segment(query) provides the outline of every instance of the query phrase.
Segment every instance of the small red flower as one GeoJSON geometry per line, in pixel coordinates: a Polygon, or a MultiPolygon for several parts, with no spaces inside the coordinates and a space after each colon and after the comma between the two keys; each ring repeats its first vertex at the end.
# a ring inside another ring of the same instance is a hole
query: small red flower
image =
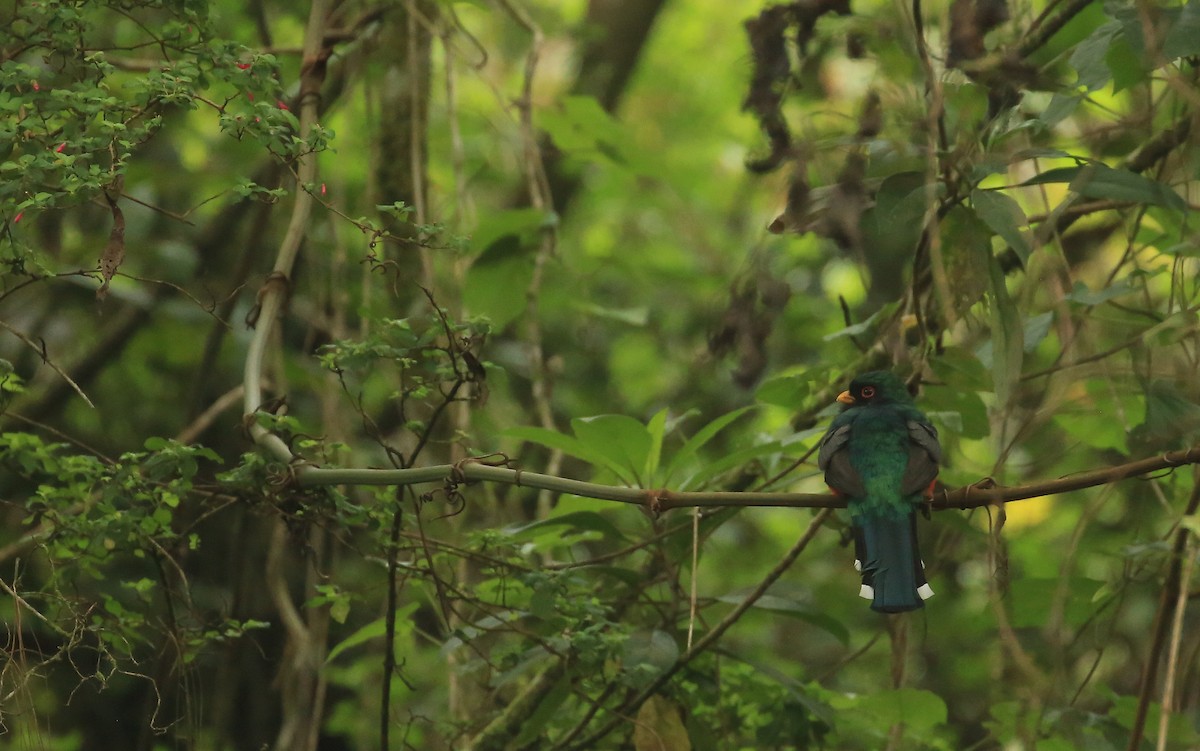
{"type": "Polygon", "coordinates": [[[20,221],[23,216],[23,210],[22,212],[18,212],[18,214],[14,217],[13,222],[14,224],[20,221]]]}
{"type": "Polygon", "coordinates": [[[39,84],[35,79],[32,83],[32,87],[34,91],[40,91],[40,86],[39,84]]]}
{"type": "Polygon", "coordinates": [[[320,187],[320,195],[325,196],[327,191],[326,190],[326,184],[322,183],[320,187]]]}
{"type": "Polygon", "coordinates": [[[247,96],[250,101],[254,101],[255,98],[253,93],[251,92],[247,92],[247,96]]]}
{"type": "Polygon", "coordinates": [[[238,69],[244,70],[248,69],[251,67],[251,63],[237,63],[236,65],[238,69]]]}
{"type": "Polygon", "coordinates": [[[66,146],[66,142],[62,142],[55,150],[56,153],[62,153],[64,150],[66,146]]]}
{"type": "Polygon", "coordinates": [[[277,101],[277,105],[279,109],[287,111],[290,111],[288,106],[282,101],[277,101]]]}

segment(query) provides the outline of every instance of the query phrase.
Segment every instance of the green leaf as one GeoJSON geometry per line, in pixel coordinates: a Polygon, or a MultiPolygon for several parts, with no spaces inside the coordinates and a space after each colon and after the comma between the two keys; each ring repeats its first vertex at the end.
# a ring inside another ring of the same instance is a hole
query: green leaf
{"type": "MultiPolygon", "coordinates": [[[[1083,99],[1080,95],[1072,94],[1065,94],[1060,92],[1054,94],[1049,103],[1038,119],[1047,128],[1051,128],[1074,113],[1083,99]]],[[[1066,154],[1056,151],[1048,156],[1060,157],[1066,154]]]]}
{"type": "Polygon", "coordinates": [[[1164,206],[1179,211],[1185,211],[1187,206],[1184,200],[1173,190],[1162,183],[1124,169],[1114,169],[1100,162],[1092,162],[1078,168],[1078,173],[1070,182],[1070,188],[1083,196],[1100,199],[1107,199],[1164,206]]]}
{"type": "Polygon", "coordinates": [[[930,361],[931,368],[944,385],[959,390],[982,391],[989,390],[991,384],[986,367],[974,354],[964,348],[951,346],[945,349],[930,361]]]}
{"type": "Polygon", "coordinates": [[[538,122],[560,150],[590,159],[601,158],[616,164],[629,166],[634,162],[627,156],[629,137],[624,126],[605,110],[595,98],[590,96],[568,96],[558,101],[557,105],[540,111],[538,122]]]}
{"type": "Polygon", "coordinates": [[[650,438],[650,444],[643,470],[644,481],[651,487],[655,484],[661,457],[668,409],[664,408],[654,415],[646,426],[646,430],[650,438]]]}
{"type": "MultiPolygon", "coordinates": [[[[608,469],[616,475],[622,477],[622,468],[604,454],[587,445],[577,438],[560,432],[535,426],[517,426],[504,430],[502,435],[536,443],[559,451],[582,460],[597,467],[608,469]]],[[[623,477],[622,481],[628,483],[623,477]]]]}
{"type": "Polygon", "coordinates": [[[487,316],[491,321],[495,331],[499,332],[524,312],[527,304],[526,291],[533,273],[533,260],[528,248],[524,246],[511,234],[495,242],[467,270],[463,297],[470,302],[471,313],[487,316]]]}
{"type": "MultiPolygon", "coordinates": [[[[386,633],[386,617],[380,617],[358,629],[348,637],[333,647],[330,651],[325,661],[327,665],[344,652],[352,648],[377,638],[383,637],[386,633]]],[[[398,637],[402,635],[407,636],[412,630],[411,615],[419,608],[420,602],[411,602],[397,609],[396,616],[396,633],[398,637]]]]}
{"type": "Polygon", "coordinates": [[[1107,63],[1107,54],[1113,40],[1121,30],[1122,24],[1117,21],[1110,21],[1097,28],[1088,38],[1078,44],[1070,58],[1070,65],[1077,71],[1078,77],[1076,85],[1085,87],[1089,91],[1094,91],[1104,86],[1111,79],[1111,70],[1107,63]]]}
{"type": "Polygon", "coordinates": [[[1028,222],[1024,213],[1017,202],[1013,198],[998,191],[982,190],[974,190],[971,194],[972,205],[977,216],[1012,248],[1021,259],[1022,265],[1026,264],[1033,248],[1022,229],[1028,227],[1028,222]]]}
{"type": "Polygon", "coordinates": [[[942,386],[927,386],[923,392],[922,406],[931,417],[947,413],[958,414],[961,425],[951,424],[943,419],[941,424],[966,438],[978,439],[986,437],[990,431],[986,407],[977,392],[942,386]]]}
{"type": "Polygon", "coordinates": [[[1118,93],[1145,81],[1149,74],[1142,50],[1143,46],[1139,40],[1136,50],[1131,44],[1127,35],[1123,34],[1112,42],[1105,56],[1105,63],[1108,67],[1112,76],[1114,93],[1118,93]]]}
{"type": "Polygon", "coordinates": [[[1041,184],[1056,183],[1068,183],[1075,178],[1083,167],[1080,164],[1075,166],[1059,167],[1044,171],[1021,183],[1020,186],[1029,186],[1041,184]]]}
{"type": "Polygon", "coordinates": [[[799,410],[805,403],[811,392],[810,376],[803,374],[794,374],[773,377],[763,382],[755,392],[755,399],[759,402],[795,410],[799,410]]]}
{"type": "Polygon", "coordinates": [[[824,336],[823,340],[829,342],[844,337],[851,337],[863,335],[873,331],[882,321],[889,320],[896,307],[897,303],[889,303],[878,310],[866,319],[824,336]]]}
{"type": "Polygon", "coordinates": [[[1076,281],[1074,288],[1066,297],[1068,301],[1087,306],[1094,306],[1137,291],[1127,279],[1123,279],[1115,283],[1095,291],[1091,290],[1081,282],[1076,281]]]}
{"type": "Polygon", "coordinates": [[[1184,211],[1188,206],[1177,193],[1164,184],[1124,169],[1116,169],[1099,162],[1092,162],[1083,165],[1050,169],[1020,184],[1026,186],[1049,183],[1070,182],[1070,189],[1085,197],[1164,206],[1177,211],[1184,211]]]}
{"type": "Polygon", "coordinates": [[[555,213],[535,208],[523,208],[490,212],[480,220],[479,225],[471,236],[472,247],[481,252],[487,251],[496,241],[507,236],[520,236],[532,231],[550,227],[557,224],[558,218],[555,213]]]}
{"type": "Polygon", "coordinates": [[[583,418],[576,418],[571,421],[572,429],[579,441],[588,451],[607,458],[607,465],[614,465],[620,469],[619,476],[627,476],[630,472],[639,486],[643,481],[642,473],[651,452],[651,436],[645,425],[630,416],[610,414],[583,418]]]}
{"type": "Polygon", "coordinates": [[[1165,59],[1169,60],[1200,55],[1200,0],[1189,0],[1180,11],[1177,19],[1169,25],[1167,33],[1162,46],[1162,54],[1165,59]]]}
{"type": "Polygon", "coordinates": [[[730,424],[747,411],[756,408],[752,406],[746,406],[732,411],[720,416],[708,423],[687,440],[684,444],[671,458],[666,470],[663,484],[669,487],[672,477],[691,461],[698,454],[699,450],[730,424]]]}
{"type": "Polygon", "coordinates": [[[707,464],[697,472],[685,478],[681,486],[692,489],[700,487],[709,481],[731,470],[759,457],[780,452],[783,447],[777,440],[748,447],[725,456],[721,459],[707,464]]]}
{"type": "Polygon", "coordinates": [[[1054,318],[1054,312],[1046,312],[1027,319],[1024,328],[1024,347],[1027,354],[1032,353],[1048,334],[1054,318]]]}
{"type": "Polygon", "coordinates": [[[1024,351],[1023,337],[1024,331],[1018,308],[1008,293],[1005,277],[996,259],[991,257],[989,267],[991,278],[991,331],[992,335],[991,362],[993,385],[999,407],[1003,410],[1007,408],[1019,382],[1022,370],[1024,351]]]}
{"type": "Polygon", "coordinates": [[[880,185],[873,205],[864,212],[861,220],[864,246],[872,249],[872,254],[880,259],[893,258],[909,258],[920,237],[922,220],[929,205],[930,198],[925,173],[921,171],[906,171],[889,175],[880,185]]]}

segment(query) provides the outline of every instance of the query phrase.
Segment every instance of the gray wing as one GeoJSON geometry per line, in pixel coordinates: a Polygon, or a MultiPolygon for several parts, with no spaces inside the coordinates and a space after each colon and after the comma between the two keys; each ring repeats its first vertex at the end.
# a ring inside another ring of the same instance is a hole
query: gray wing
{"type": "Polygon", "coordinates": [[[846,425],[832,429],[823,437],[818,452],[818,467],[825,471],[825,481],[829,487],[844,495],[854,497],[863,497],[866,493],[861,477],[851,464],[848,452],[844,450],[850,437],[851,425],[846,425]]]}
{"type": "Polygon", "coordinates": [[[926,421],[909,420],[907,424],[909,439],[907,464],[901,483],[902,494],[908,495],[924,491],[937,477],[942,454],[936,429],[926,421]]]}

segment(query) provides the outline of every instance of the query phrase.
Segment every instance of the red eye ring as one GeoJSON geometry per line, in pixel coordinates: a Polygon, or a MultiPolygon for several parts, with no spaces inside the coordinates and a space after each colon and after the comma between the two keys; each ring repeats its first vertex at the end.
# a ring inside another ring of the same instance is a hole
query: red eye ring
{"type": "Polygon", "coordinates": [[[876,392],[875,388],[872,386],[866,386],[861,389],[861,394],[862,398],[866,399],[870,399],[874,397],[876,392]]]}

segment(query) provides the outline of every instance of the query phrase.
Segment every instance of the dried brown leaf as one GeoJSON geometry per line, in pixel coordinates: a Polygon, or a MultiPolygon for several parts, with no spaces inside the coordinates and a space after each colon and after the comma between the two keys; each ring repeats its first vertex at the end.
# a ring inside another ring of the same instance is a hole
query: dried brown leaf
{"type": "Polygon", "coordinates": [[[99,266],[102,278],[102,284],[96,293],[97,300],[102,301],[106,298],[110,282],[113,277],[117,272],[125,257],[125,222],[123,214],[115,198],[106,194],[113,218],[113,224],[108,241],[102,254],[99,259],[99,266]]]}

